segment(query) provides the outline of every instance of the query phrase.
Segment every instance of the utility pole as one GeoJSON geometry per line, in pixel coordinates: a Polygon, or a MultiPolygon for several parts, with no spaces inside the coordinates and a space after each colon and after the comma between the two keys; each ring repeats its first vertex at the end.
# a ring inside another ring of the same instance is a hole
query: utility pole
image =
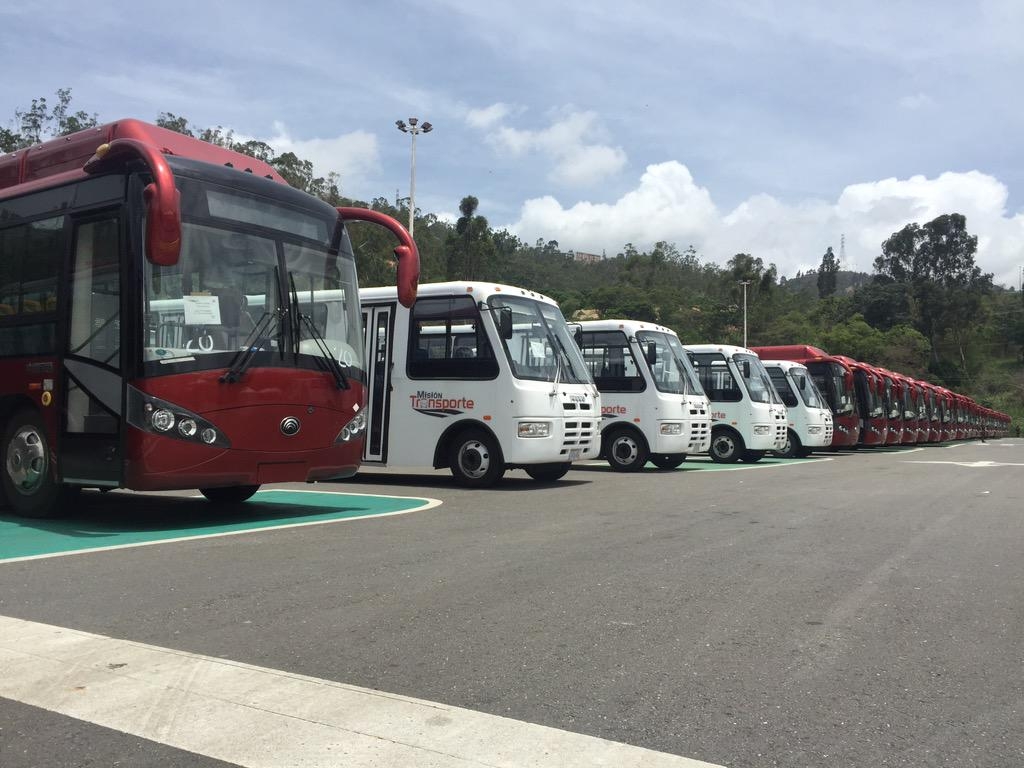
{"type": "Polygon", "coordinates": [[[743,280],[737,283],[743,287],[743,347],[747,348],[747,286],[751,284],[752,280],[743,280]]]}
{"type": "Polygon", "coordinates": [[[410,117],[407,124],[402,120],[397,120],[395,125],[401,132],[411,134],[411,163],[410,170],[409,223],[408,230],[411,237],[414,232],[415,192],[415,169],[416,147],[416,136],[421,133],[429,133],[433,128],[432,124],[428,122],[420,123],[418,117],[410,117]]]}

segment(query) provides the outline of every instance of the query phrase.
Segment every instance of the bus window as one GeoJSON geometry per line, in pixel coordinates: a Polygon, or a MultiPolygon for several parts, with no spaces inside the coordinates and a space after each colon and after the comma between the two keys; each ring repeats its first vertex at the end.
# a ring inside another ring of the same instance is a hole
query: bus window
{"type": "Polygon", "coordinates": [[[422,298],[416,302],[410,314],[409,354],[407,370],[410,378],[492,379],[498,375],[498,365],[475,302],[467,297],[422,298]]]}
{"type": "Polygon", "coordinates": [[[773,383],[784,404],[789,408],[798,406],[798,399],[789,381],[785,371],[780,368],[765,366],[773,383]]]}
{"type": "Polygon", "coordinates": [[[610,392],[638,392],[645,390],[645,383],[636,360],[633,355],[626,334],[620,331],[584,332],[582,351],[586,363],[599,390],[610,392]]]}
{"type": "Polygon", "coordinates": [[[723,355],[715,353],[695,353],[690,355],[693,364],[698,373],[702,387],[711,402],[738,402],[743,400],[743,392],[731,372],[723,355]]]}
{"type": "Polygon", "coordinates": [[[64,250],[64,217],[55,217],[15,227],[0,233],[0,355],[52,354],[55,349],[56,286],[61,254],[64,250]]]}

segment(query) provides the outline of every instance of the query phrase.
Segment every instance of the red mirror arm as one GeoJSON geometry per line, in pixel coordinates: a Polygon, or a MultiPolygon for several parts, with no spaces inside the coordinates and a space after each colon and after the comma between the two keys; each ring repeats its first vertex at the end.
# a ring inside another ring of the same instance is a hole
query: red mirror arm
{"type": "Polygon", "coordinates": [[[411,307],[416,298],[420,269],[420,261],[417,246],[408,231],[399,222],[389,215],[368,209],[351,207],[338,207],[337,210],[344,219],[367,221],[386,228],[394,234],[401,244],[393,248],[397,261],[397,279],[398,299],[403,306],[411,307]]]}

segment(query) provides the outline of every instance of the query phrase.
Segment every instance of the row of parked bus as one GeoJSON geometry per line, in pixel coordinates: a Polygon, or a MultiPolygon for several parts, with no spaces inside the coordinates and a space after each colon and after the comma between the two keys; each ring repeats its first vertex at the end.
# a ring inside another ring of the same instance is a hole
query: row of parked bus
{"type": "Polygon", "coordinates": [[[416,244],[399,222],[372,210],[335,207],[289,186],[272,165],[138,120],[121,120],[0,156],[0,503],[25,516],[44,517],[67,509],[79,489],[198,490],[215,504],[244,502],[263,484],[351,478],[362,463],[447,468],[467,487],[488,487],[515,466],[541,482],[560,479],[575,461],[605,457],[616,470],[678,466],[689,455],[708,452],[716,462],[757,461],[769,452],[798,456],[825,447],[958,439],[1005,430],[1007,419],[951,392],[805,346],[753,350],[717,345],[683,345],[669,328],[621,319],[568,325],[555,301],[532,290],[470,281],[419,286],[416,244]],[[396,287],[359,289],[349,227],[357,220],[384,226],[395,235],[396,287]]]}

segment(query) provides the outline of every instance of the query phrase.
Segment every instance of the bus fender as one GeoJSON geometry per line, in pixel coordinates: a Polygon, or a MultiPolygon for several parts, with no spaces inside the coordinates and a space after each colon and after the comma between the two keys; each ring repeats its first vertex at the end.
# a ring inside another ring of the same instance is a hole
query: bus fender
{"type": "Polygon", "coordinates": [[[483,422],[471,419],[463,419],[452,424],[442,433],[435,447],[432,464],[434,469],[440,469],[448,466],[450,444],[457,434],[468,429],[478,429],[483,430],[490,434],[500,446],[499,441],[491,428],[483,422]]]}

